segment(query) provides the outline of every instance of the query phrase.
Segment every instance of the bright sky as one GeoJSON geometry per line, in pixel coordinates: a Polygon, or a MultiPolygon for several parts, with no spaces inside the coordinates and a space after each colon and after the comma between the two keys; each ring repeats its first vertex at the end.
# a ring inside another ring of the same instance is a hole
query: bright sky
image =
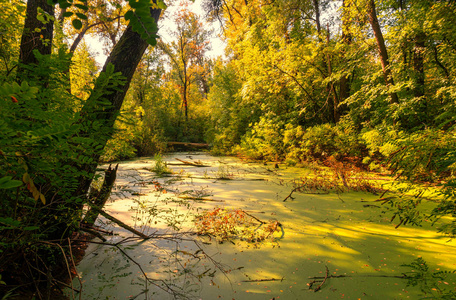
{"type": "MultiPolygon", "coordinates": [[[[189,6],[192,11],[200,16],[200,19],[209,29],[213,29],[213,35],[210,40],[211,46],[211,50],[207,52],[207,56],[213,58],[224,55],[225,44],[217,35],[221,34],[220,24],[217,22],[212,23],[207,23],[204,18],[205,14],[202,8],[202,0],[196,0],[189,6]]],[[[159,20],[159,36],[166,42],[172,41],[172,37],[168,33],[169,30],[173,30],[176,26],[171,18],[173,14],[179,7],[180,1],[172,1],[176,3],[167,7],[165,16],[159,20]]],[[[104,65],[106,58],[103,54],[102,45],[97,38],[94,38],[87,36],[86,40],[92,50],[97,53],[96,60],[100,66],[104,65]]]]}

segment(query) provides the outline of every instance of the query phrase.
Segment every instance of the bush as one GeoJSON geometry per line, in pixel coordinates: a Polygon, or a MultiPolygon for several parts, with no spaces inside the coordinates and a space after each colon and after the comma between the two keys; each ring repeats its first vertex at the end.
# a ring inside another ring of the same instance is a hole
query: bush
{"type": "Polygon", "coordinates": [[[132,145],[133,136],[129,138],[119,132],[114,135],[114,137],[108,141],[105,147],[102,155],[100,159],[104,162],[109,162],[128,159],[132,158],[136,156],[136,149],[132,145]]]}
{"type": "Polygon", "coordinates": [[[365,150],[365,146],[360,139],[358,134],[354,128],[342,123],[336,125],[328,124],[318,125],[305,129],[300,126],[294,126],[287,123],[284,133],[284,145],[286,149],[286,161],[292,164],[303,161],[309,161],[317,159],[325,159],[332,156],[338,159],[349,157],[360,157],[365,150]]]}
{"type": "Polygon", "coordinates": [[[433,129],[428,129],[411,133],[396,130],[392,128],[384,128],[382,129],[373,129],[365,132],[361,135],[369,151],[369,159],[373,158],[381,161],[392,171],[397,175],[402,176],[412,181],[432,181],[440,178],[449,176],[455,170],[456,154],[456,137],[454,131],[444,131],[433,129]]]}
{"type": "Polygon", "coordinates": [[[284,158],[283,129],[283,121],[278,120],[278,118],[272,118],[269,116],[262,116],[259,122],[253,124],[252,129],[243,136],[240,145],[237,149],[237,151],[252,159],[262,159],[275,161],[284,158]]]}

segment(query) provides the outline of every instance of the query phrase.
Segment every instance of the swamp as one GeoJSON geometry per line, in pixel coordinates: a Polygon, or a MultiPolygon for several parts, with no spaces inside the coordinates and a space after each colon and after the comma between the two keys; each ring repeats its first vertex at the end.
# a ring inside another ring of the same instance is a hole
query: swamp
{"type": "MultiPolygon", "coordinates": [[[[82,281],[83,299],[178,299],[380,299],[417,299],[422,293],[419,286],[410,286],[410,280],[433,280],[413,273],[413,267],[404,265],[423,260],[434,267],[426,276],[439,271],[455,269],[456,244],[426,225],[419,228],[401,227],[395,229],[378,196],[386,190],[395,191],[390,178],[363,172],[347,174],[347,188],[329,169],[320,171],[318,167],[298,168],[272,164],[246,163],[236,158],[216,157],[201,152],[168,154],[157,162],[169,168],[169,173],[157,175],[156,159],[146,157],[120,163],[113,196],[105,208],[107,212],[150,237],[152,240],[144,240],[102,217],[99,225],[114,234],[105,241],[121,248],[92,243],[78,267],[79,277],[72,282],[77,290],[82,281]]],[[[435,280],[436,288],[454,289],[455,283],[435,280]]]]}
{"type": "Polygon", "coordinates": [[[183,299],[456,299],[456,0],[0,0],[0,249],[0,300],[183,299]]]}

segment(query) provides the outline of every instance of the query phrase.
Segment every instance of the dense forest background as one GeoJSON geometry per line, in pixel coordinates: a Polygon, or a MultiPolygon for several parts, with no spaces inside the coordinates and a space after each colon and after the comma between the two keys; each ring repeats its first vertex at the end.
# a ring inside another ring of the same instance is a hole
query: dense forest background
{"type": "MultiPolygon", "coordinates": [[[[41,279],[31,282],[28,277],[40,278],[52,272],[63,244],[79,226],[83,206],[90,201],[87,192],[99,163],[161,153],[167,150],[167,142],[208,142],[214,154],[229,154],[257,160],[282,161],[293,166],[317,160],[323,164],[335,160],[373,171],[387,171],[409,181],[431,184],[438,187],[441,195],[440,207],[428,214],[435,217],[450,216],[452,221],[440,230],[451,237],[456,235],[456,215],[454,170],[456,166],[456,1],[342,0],[203,0],[206,20],[189,9],[190,2],[173,2],[180,7],[170,18],[177,24],[170,34],[175,38],[168,42],[159,39],[160,31],[169,30],[156,24],[166,6],[163,1],[45,0],[0,0],[3,13],[0,22],[0,227],[1,233],[0,275],[7,270],[30,270],[30,265],[42,272],[27,271],[24,279],[18,279],[16,273],[5,274],[0,282],[39,283],[41,279]],[[205,21],[220,22],[222,30],[219,34],[226,44],[225,55],[218,58],[208,58],[211,32],[205,25],[205,21]],[[103,68],[97,64],[84,38],[90,34],[104,43],[107,62],[103,68]]],[[[392,205],[404,220],[420,224],[414,200],[402,198],[408,206],[392,205]]]]}

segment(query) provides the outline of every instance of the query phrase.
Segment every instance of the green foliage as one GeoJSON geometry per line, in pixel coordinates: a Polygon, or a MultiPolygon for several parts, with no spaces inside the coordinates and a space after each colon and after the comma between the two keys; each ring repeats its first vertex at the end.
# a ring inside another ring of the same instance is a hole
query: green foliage
{"type": "Polygon", "coordinates": [[[407,279],[407,286],[418,286],[422,292],[426,295],[425,298],[440,299],[454,299],[456,296],[456,292],[448,287],[446,281],[454,279],[456,271],[431,271],[424,258],[419,257],[411,263],[402,265],[403,267],[407,267],[411,269],[410,271],[404,273],[405,278],[407,279]]]}
{"type": "Polygon", "coordinates": [[[269,115],[260,117],[259,122],[255,123],[242,139],[239,150],[241,150],[243,154],[250,158],[254,159],[277,160],[283,157],[284,152],[282,131],[284,126],[283,122],[280,122],[278,118],[273,116],[269,115]]]}
{"type": "Polygon", "coordinates": [[[160,154],[156,154],[154,157],[155,163],[153,168],[151,168],[151,171],[155,172],[157,176],[161,177],[166,174],[170,174],[171,172],[171,171],[168,167],[166,162],[164,161],[162,156],[160,154]]]}
{"type": "Polygon", "coordinates": [[[326,124],[310,127],[305,130],[300,126],[295,127],[291,124],[287,124],[284,134],[284,142],[287,149],[287,154],[286,159],[290,162],[297,162],[318,159],[325,159],[329,157],[334,157],[338,159],[349,157],[358,157],[363,153],[365,146],[361,141],[356,130],[352,126],[342,123],[336,125],[326,124]]]}
{"type": "MultiPolygon", "coordinates": [[[[158,33],[158,26],[151,14],[150,9],[151,8],[151,0],[127,0],[129,4],[132,9],[128,11],[125,15],[125,20],[130,21],[129,25],[131,26],[133,30],[139,34],[145,40],[151,45],[154,46],[157,44],[158,33]]],[[[158,0],[155,5],[154,3],[152,6],[155,9],[166,9],[166,6],[162,0],[158,0]]]]}
{"type": "Polygon", "coordinates": [[[85,20],[87,20],[87,14],[86,16],[88,9],[87,0],[79,0],[75,1],[71,0],[48,0],[49,3],[52,2],[56,5],[58,3],[60,8],[63,9],[68,9],[72,7],[79,9],[83,13],[79,12],[74,13],[69,11],[65,13],[64,17],[69,17],[73,16],[75,17],[72,21],[72,25],[76,30],[80,30],[82,28],[84,19],[85,20]]]}
{"type": "Polygon", "coordinates": [[[0,179],[0,189],[8,189],[12,188],[19,187],[22,185],[22,181],[18,180],[12,180],[12,176],[6,176],[1,178],[0,179]]]}
{"type": "Polygon", "coordinates": [[[19,54],[20,35],[22,34],[22,24],[24,19],[26,8],[25,3],[21,1],[9,0],[1,0],[0,4],[3,14],[0,20],[0,79],[2,83],[5,78],[11,75],[15,68],[19,54]]]}
{"type": "Polygon", "coordinates": [[[107,143],[100,158],[104,162],[109,162],[129,159],[136,156],[136,149],[132,146],[133,140],[133,136],[122,131],[116,131],[111,139],[107,143]]]}
{"type": "MultiPolygon", "coordinates": [[[[4,81],[0,86],[0,136],[0,232],[0,267],[6,283],[27,285],[41,279],[26,271],[25,265],[41,270],[45,273],[62,261],[62,250],[53,241],[68,237],[79,225],[82,208],[86,200],[86,190],[80,186],[82,180],[91,178],[92,174],[84,166],[97,164],[99,155],[112,130],[102,127],[101,121],[81,122],[81,114],[82,100],[68,93],[67,56],[60,53],[52,56],[43,56],[36,52],[39,63],[35,66],[23,66],[29,69],[27,80],[23,80],[19,83],[15,81],[4,81]],[[96,128],[96,138],[93,129],[96,128]]],[[[119,83],[118,74],[113,74],[112,68],[108,68],[108,73],[100,77],[104,80],[112,81],[104,87],[111,90],[119,83]]],[[[91,99],[93,106],[102,110],[107,108],[102,91],[91,99]]]]}
{"type": "Polygon", "coordinates": [[[229,168],[226,166],[222,166],[219,166],[217,171],[214,172],[215,178],[221,180],[229,180],[233,179],[234,176],[232,172],[230,172],[229,168]]]}

